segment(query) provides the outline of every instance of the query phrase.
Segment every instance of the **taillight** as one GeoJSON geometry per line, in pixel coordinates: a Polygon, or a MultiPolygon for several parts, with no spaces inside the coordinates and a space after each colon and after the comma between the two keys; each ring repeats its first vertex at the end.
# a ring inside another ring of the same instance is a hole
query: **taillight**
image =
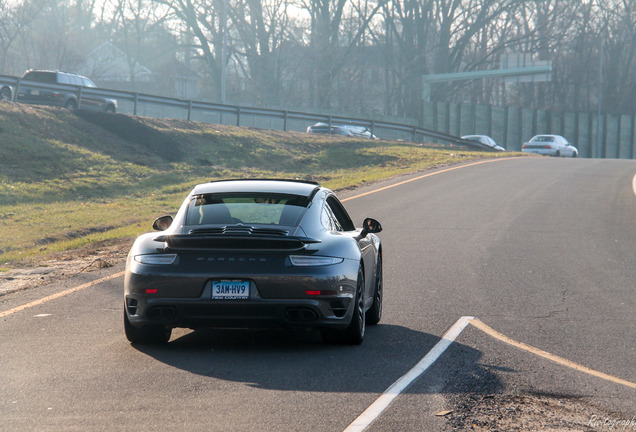
{"type": "Polygon", "coordinates": [[[170,265],[174,263],[176,259],[177,255],[175,254],[146,254],[142,255],[135,255],[134,260],[142,264],[159,265],[170,265]]]}
{"type": "Polygon", "coordinates": [[[144,292],[146,294],[156,294],[158,291],[158,289],[145,289],[144,292]]]}
{"type": "Polygon", "coordinates": [[[342,263],[344,260],[343,258],[335,257],[314,256],[296,255],[289,256],[290,261],[293,266],[325,266],[342,263]]]}
{"type": "Polygon", "coordinates": [[[334,290],[307,290],[306,293],[308,295],[315,296],[328,295],[332,295],[330,296],[336,295],[336,291],[334,290]]]}

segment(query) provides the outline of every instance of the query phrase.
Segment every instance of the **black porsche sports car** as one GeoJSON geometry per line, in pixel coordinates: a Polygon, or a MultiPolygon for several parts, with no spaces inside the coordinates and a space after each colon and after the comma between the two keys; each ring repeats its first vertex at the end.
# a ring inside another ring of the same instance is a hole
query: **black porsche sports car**
{"type": "Polygon", "coordinates": [[[154,221],[153,228],[159,232],[143,234],[133,244],[126,263],[124,327],[128,340],[134,343],[168,342],[173,327],[195,328],[205,327],[220,328],[295,327],[320,329],[325,341],[352,344],[362,344],[366,324],[377,324],[381,318],[383,294],[381,241],[375,234],[383,229],[376,219],[366,218],[360,228],[356,228],[346,210],[333,192],[312,182],[291,180],[224,180],[198,185],[190,192],[175,217],[163,216],[154,221]]]}

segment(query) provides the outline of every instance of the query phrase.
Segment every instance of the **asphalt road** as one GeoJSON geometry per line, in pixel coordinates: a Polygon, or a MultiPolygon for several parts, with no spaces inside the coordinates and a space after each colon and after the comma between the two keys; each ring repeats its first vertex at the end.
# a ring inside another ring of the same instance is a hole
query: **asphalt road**
{"type": "MultiPolygon", "coordinates": [[[[385,298],[383,322],[368,330],[365,342],[359,347],[321,345],[319,335],[307,333],[176,330],[168,346],[131,346],[124,337],[122,326],[122,276],[117,277],[0,317],[0,431],[343,431],[389,387],[421,360],[461,316],[474,317],[509,338],[607,375],[593,375],[502,342],[473,325],[468,325],[435,363],[408,387],[366,430],[375,431],[463,430],[452,418],[463,401],[476,395],[491,398],[501,395],[549,396],[584,404],[582,416],[630,421],[636,414],[636,377],[636,195],[632,185],[636,170],[635,161],[539,158],[520,158],[479,164],[407,177],[340,194],[357,224],[369,215],[383,222],[385,298]],[[446,416],[434,416],[443,410],[452,411],[446,416]]],[[[121,265],[43,287],[0,297],[0,314],[30,302],[124,270],[121,265]]],[[[587,430],[609,430],[606,425],[590,422],[587,430]]]]}

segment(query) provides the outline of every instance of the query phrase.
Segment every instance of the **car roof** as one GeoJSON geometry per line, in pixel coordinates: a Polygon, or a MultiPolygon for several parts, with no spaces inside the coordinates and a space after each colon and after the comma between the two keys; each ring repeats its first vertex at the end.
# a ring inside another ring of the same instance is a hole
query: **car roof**
{"type": "Polygon", "coordinates": [[[534,136],[533,139],[536,138],[543,137],[560,138],[565,138],[560,135],[550,134],[539,134],[534,136]]]}
{"type": "Polygon", "coordinates": [[[56,70],[40,69],[30,69],[25,72],[24,75],[26,75],[30,73],[41,74],[59,74],[70,75],[79,77],[84,78],[88,78],[84,76],[76,73],[56,70]]]}
{"type": "MultiPolygon", "coordinates": [[[[332,127],[349,128],[356,128],[365,129],[366,127],[364,126],[349,124],[336,123],[332,123],[331,125],[332,127]]],[[[326,123],[322,122],[318,122],[311,126],[330,126],[326,123]]]]}
{"type": "Polygon", "coordinates": [[[269,193],[280,193],[297,195],[309,197],[313,195],[320,187],[316,182],[297,180],[281,179],[234,179],[230,180],[223,180],[202,184],[196,185],[192,193],[195,195],[211,193],[225,193],[232,192],[241,193],[246,192],[269,193]]]}

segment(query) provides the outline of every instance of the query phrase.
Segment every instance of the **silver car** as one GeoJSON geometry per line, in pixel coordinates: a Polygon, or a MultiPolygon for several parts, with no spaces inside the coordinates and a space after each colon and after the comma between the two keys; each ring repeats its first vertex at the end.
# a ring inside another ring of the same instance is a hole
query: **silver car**
{"type": "Polygon", "coordinates": [[[523,144],[522,148],[522,152],[561,157],[578,157],[578,149],[570,143],[563,136],[547,134],[535,135],[530,141],[523,144]]]}
{"type": "Polygon", "coordinates": [[[40,70],[29,70],[23,75],[19,90],[15,101],[25,103],[43,105],[58,106],[73,110],[76,109],[89,109],[111,113],[115,113],[117,109],[117,100],[108,97],[96,96],[88,96],[85,94],[80,98],[81,93],[78,91],[65,90],[61,88],[49,89],[37,85],[37,83],[43,83],[53,85],[70,85],[75,86],[78,90],[82,87],[92,89],[97,87],[93,81],[86,77],[77,74],[58,71],[40,70]]]}
{"type": "Polygon", "coordinates": [[[317,123],[308,127],[306,133],[320,133],[336,135],[341,135],[349,137],[358,137],[372,139],[377,139],[377,137],[367,128],[363,126],[349,125],[330,125],[326,123],[317,123]]]}
{"type": "Polygon", "coordinates": [[[463,139],[477,142],[484,146],[497,151],[505,151],[506,149],[498,144],[494,139],[486,135],[467,135],[460,137],[463,139]]]}

